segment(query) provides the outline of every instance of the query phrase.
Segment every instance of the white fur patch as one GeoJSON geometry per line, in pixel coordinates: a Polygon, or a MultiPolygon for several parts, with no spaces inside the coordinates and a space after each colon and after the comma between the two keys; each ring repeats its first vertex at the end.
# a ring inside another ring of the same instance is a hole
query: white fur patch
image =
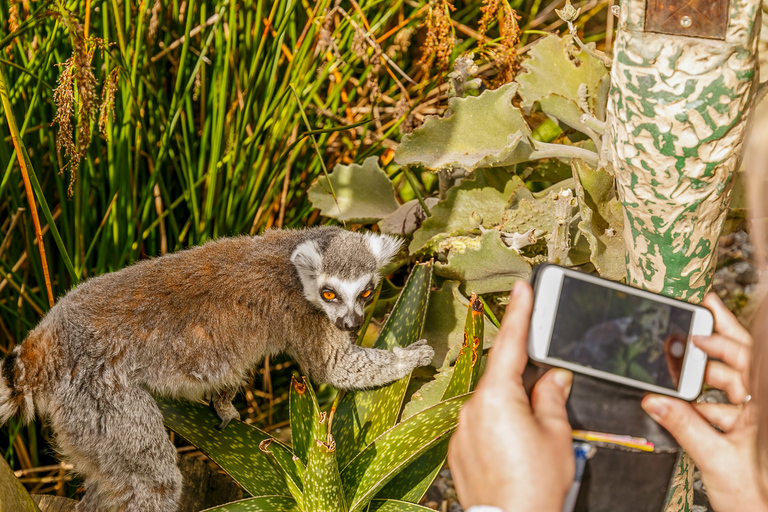
{"type": "Polygon", "coordinates": [[[316,282],[322,266],[322,258],[317,245],[314,241],[308,240],[297,246],[291,256],[291,261],[296,268],[303,287],[305,297],[311,302],[320,305],[320,300],[317,293],[316,282]]]}
{"type": "Polygon", "coordinates": [[[352,281],[338,279],[337,277],[329,277],[324,280],[324,285],[329,287],[336,291],[343,299],[343,302],[353,304],[358,297],[372,281],[375,276],[368,274],[352,281]]]}
{"type": "Polygon", "coordinates": [[[378,267],[384,266],[399,252],[403,242],[401,239],[388,235],[383,235],[376,233],[368,232],[363,235],[365,242],[369,249],[376,259],[378,267]]]}
{"type": "MultiPolygon", "coordinates": [[[[11,403],[11,391],[6,384],[5,379],[0,376],[0,425],[4,424],[17,412],[17,407],[11,403]]],[[[3,362],[0,359],[0,364],[3,362]]]]}

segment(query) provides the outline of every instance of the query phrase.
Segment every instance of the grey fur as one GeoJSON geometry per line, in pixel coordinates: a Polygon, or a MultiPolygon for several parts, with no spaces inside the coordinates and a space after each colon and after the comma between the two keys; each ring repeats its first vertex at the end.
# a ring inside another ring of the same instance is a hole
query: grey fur
{"type": "Polygon", "coordinates": [[[347,389],[375,387],[402,378],[416,367],[430,363],[434,351],[423,341],[392,352],[358,347],[349,328],[359,320],[365,300],[359,295],[379,284],[379,269],[400,249],[399,240],[374,234],[361,235],[330,226],[296,231],[269,230],[262,236],[220,239],[192,249],[141,262],[127,268],[86,281],[62,298],[3,363],[0,381],[0,425],[19,409],[28,421],[37,412],[51,421],[58,450],[85,478],[86,495],[77,507],[78,512],[176,512],[181,486],[176,451],[167,437],[153,395],[198,399],[212,395],[212,405],[221,419],[220,429],[238,415],[230,399],[265,355],[287,352],[314,380],[347,389]],[[326,301],[320,294],[330,286],[340,287],[333,301],[326,301]]]}

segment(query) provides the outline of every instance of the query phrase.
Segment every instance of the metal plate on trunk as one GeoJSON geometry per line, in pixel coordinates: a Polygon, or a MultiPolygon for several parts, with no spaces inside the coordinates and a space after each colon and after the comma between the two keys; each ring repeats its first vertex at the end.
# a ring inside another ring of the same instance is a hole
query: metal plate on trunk
{"type": "Polygon", "coordinates": [[[725,39],[727,29],[729,0],[647,0],[645,30],[649,32],[713,39],[725,39]]]}

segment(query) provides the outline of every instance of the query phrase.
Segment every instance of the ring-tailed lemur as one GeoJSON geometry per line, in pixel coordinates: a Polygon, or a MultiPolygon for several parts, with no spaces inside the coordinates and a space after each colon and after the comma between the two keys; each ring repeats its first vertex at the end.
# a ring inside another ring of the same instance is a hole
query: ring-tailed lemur
{"type": "Polygon", "coordinates": [[[345,389],[374,387],[394,381],[432,360],[433,351],[424,340],[392,352],[358,347],[352,334],[362,323],[363,309],[380,280],[379,271],[398,251],[401,243],[397,239],[372,233],[359,234],[332,227],[298,230],[268,230],[263,236],[220,239],[191,249],[153,259],[83,282],[60,300],[3,362],[0,383],[0,426],[19,409],[28,421],[36,412],[50,419],[58,450],[85,478],[86,495],[76,508],[77,512],[176,512],[182,483],[176,452],[164,430],[162,416],[151,394],[198,399],[209,394],[223,427],[238,414],[230,399],[257,363],[270,353],[287,352],[313,379],[345,389]]]}

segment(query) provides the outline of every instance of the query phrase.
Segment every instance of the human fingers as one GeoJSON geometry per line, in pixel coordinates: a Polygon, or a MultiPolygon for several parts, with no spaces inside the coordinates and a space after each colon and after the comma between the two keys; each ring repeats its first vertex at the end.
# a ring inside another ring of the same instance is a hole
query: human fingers
{"type": "Polygon", "coordinates": [[[528,361],[527,350],[528,333],[533,301],[531,285],[519,279],[513,288],[500,330],[494,341],[494,345],[490,352],[486,369],[483,379],[487,385],[501,381],[509,381],[510,377],[520,379],[528,361]]]}
{"type": "Polygon", "coordinates": [[[645,397],[641,404],[644,410],[658,423],[673,435],[677,441],[691,456],[700,466],[708,461],[707,454],[713,450],[719,450],[722,440],[719,435],[702,416],[698,414],[692,405],[684,401],[653,394],[645,397]]]}
{"type": "Polygon", "coordinates": [[[708,308],[713,314],[715,322],[714,328],[715,332],[746,345],[752,345],[752,338],[748,330],[743,326],[739,322],[733,314],[723,303],[716,293],[711,292],[702,300],[702,305],[708,308]]]}
{"type": "Polygon", "coordinates": [[[748,395],[741,372],[723,363],[712,360],[708,362],[704,379],[707,384],[723,391],[727,394],[729,401],[733,404],[740,404],[746,399],[748,395]]]}
{"type": "Polygon", "coordinates": [[[720,334],[714,334],[709,336],[693,336],[693,343],[707,354],[711,358],[718,359],[740,372],[745,372],[749,369],[751,348],[750,346],[734,339],[720,334]]]}
{"type": "Polygon", "coordinates": [[[562,433],[570,437],[571,428],[568,419],[566,408],[566,404],[571,388],[573,376],[571,372],[563,369],[555,369],[549,371],[537,382],[532,391],[531,402],[535,417],[546,429],[555,434],[562,433]]]}
{"type": "Polygon", "coordinates": [[[473,441],[470,437],[471,429],[466,423],[469,418],[470,411],[467,410],[468,402],[462,409],[459,414],[458,425],[456,430],[449,441],[449,447],[447,457],[448,462],[452,475],[457,494],[460,498],[464,499],[464,483],[466,479],[465,470],[465,466],[473,460],[466,457],[467,447],[473,445],[473,441]]]}
{"type": "Polygon", "coordinates": [[[694,405],[696,411],[708,421],[712,425],[727,433],[733,430],[743,411],[742,407],[737,405],[713,403],[699,403],[694,405]]]}

